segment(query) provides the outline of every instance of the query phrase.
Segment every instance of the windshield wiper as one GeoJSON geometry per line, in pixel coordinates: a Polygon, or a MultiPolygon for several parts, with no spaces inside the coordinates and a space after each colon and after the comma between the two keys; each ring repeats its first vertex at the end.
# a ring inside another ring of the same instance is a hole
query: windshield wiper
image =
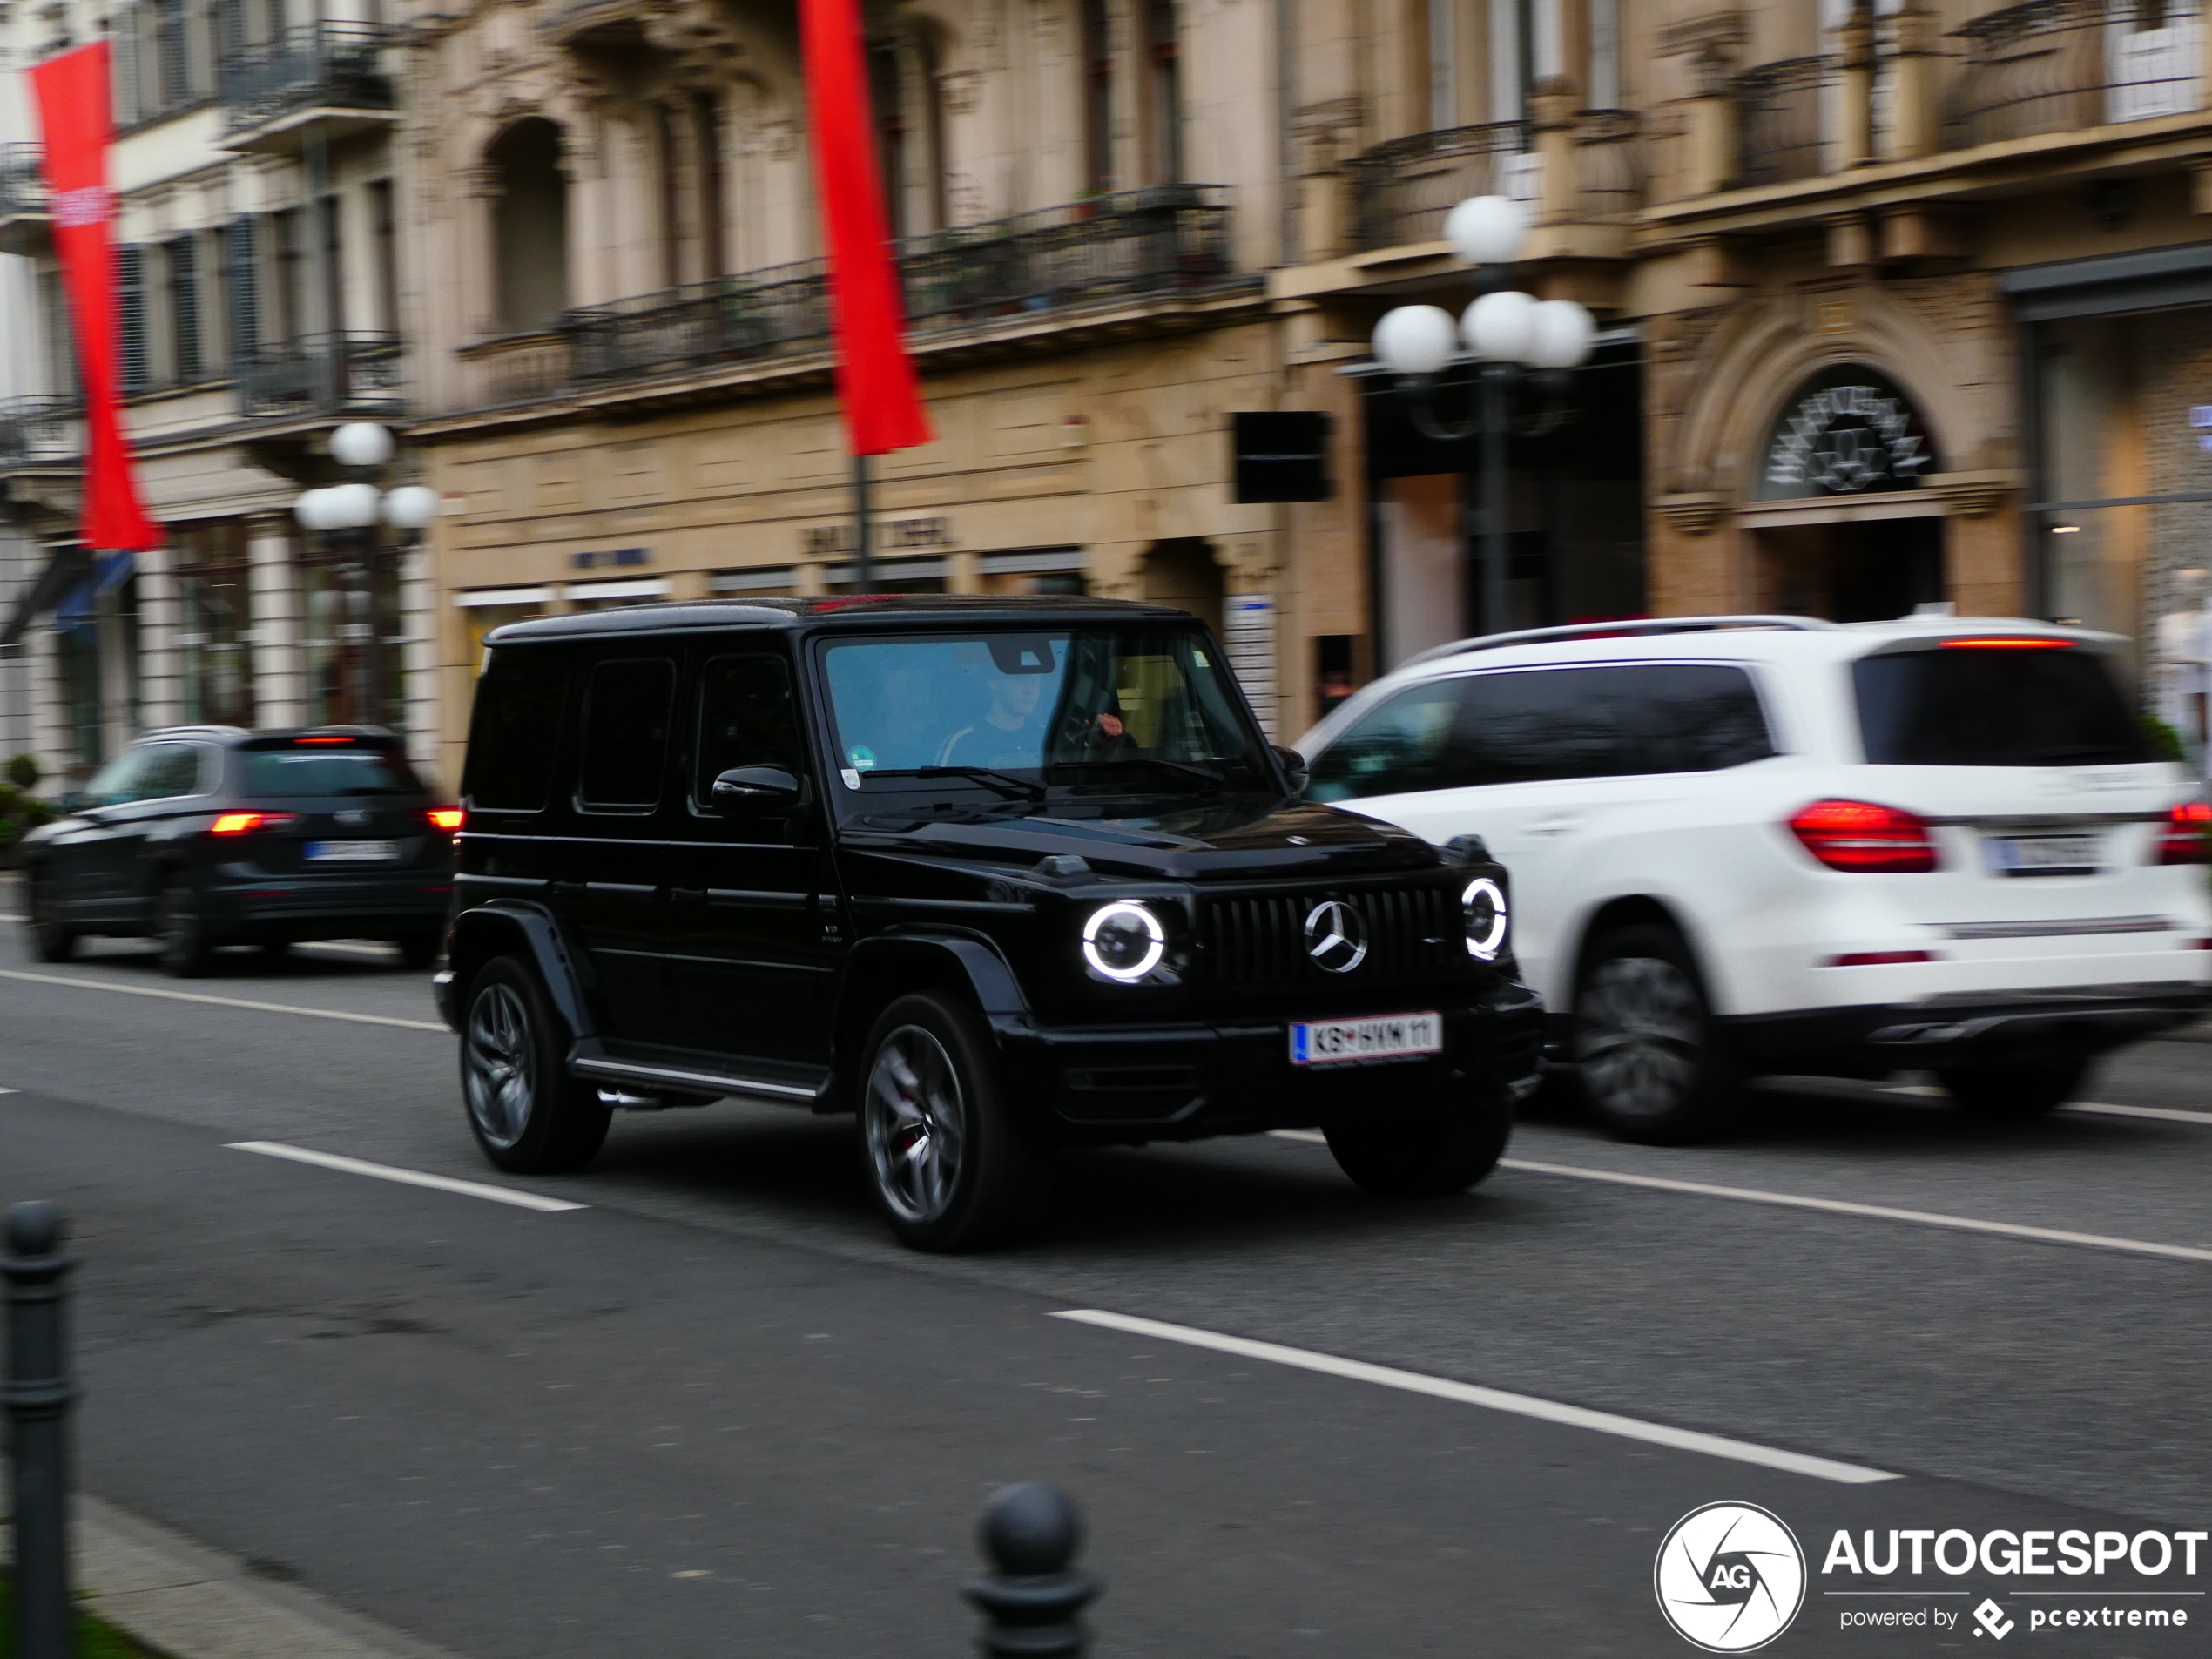
{"type": "Polygon", "coordinates": [[[1211,785],[1220,785],[1229,782],[1228,775],[1218,769],[1196,763],[1177,761],[1160,757],[1139,754],[1120,759],[1049,763],[1054,769],[1068,768],[1085,770],[1115,769],[1132,765],[1144,765],[1196,779],[1211,785]]]}
{"type": "Polygon", "coordinates": [[[877,776],[909,776],[922,779],[947,777],[959,777],[977,782],[1002,794],[1005,798],[1037,801],[1046,799],[1047,792],[1042,786],[991,768],[956,765],[924,767],[899,772],[877,772],[877,776]]]}

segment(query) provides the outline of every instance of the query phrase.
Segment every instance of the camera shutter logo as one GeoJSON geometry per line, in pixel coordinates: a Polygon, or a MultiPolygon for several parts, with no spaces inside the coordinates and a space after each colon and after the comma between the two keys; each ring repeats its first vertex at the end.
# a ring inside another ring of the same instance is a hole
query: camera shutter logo
{"type": "Polygon", "coordinates": [[[1304,937],[1311,961],[1325,972],[1345,974],[1357,968],[1365,959],[1369,948],[1364,921],[1353,907],[1341,900],[1326,900],[1313,907],[1304,923],[1304,937]]]}
{"type": "Polygon", "coordinates": [[[1793,1533],[1777,1516],[1754,1505],[1725,1501],[1706,1505],[1678,1520],[1662,1542],[1655,1565],[1655,1592],[1663,1615],[1677,1634],[1699,1649],[1714,1653],[1746,1653],[1764,1647],[1788,1629],[1803,1606],[1808,1578],[1804,1554],[1793,1533]]]}

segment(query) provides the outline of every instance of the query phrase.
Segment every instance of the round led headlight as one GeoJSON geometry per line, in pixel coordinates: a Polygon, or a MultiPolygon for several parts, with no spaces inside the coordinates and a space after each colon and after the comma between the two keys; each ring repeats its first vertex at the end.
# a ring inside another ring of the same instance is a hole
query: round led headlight
{"type": "Polygon", "coordinates": [[[1488,877],[1477,877],[1467,885],[1461,894],[1467,948],[1471,955],[1485,962],[1495,960],[1504,945],[1508,933],[1508,907],[1507,899],[1498,882],[1488,877]]]}
{"type": "Polygon", "coordinates": [[[1108,903],[1091,914],[1082,929],[1082,952],[1087,963],[1101,975],[1121,983],[1135,982],[1152,972],[1164,954],[1165,934],[1158,918],[1143,904],[1130,900],[1108,903]]]}

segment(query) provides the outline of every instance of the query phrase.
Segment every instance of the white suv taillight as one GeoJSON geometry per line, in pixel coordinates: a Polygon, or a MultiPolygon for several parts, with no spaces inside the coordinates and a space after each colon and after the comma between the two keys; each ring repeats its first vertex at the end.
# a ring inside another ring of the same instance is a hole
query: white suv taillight
{"type": "Polygon", "coordinates": [[[2158,840],[2155,862],[2160,865],[2186,865],[2212,862],[2212,843],[2208,843],[2208,835],[2212,835],[2212,804],[2196,800],[2173,806],[2158,840]]]}
{"type": "Polygon", "coordinates": [[[1919,873],[1938,868],[1938,856],[1925,822],[1910,812],[1864,802],[1830,799],[1811,804],[1789,820],[1789,827],[1816,860],[1832,870],[1857,873],[1919,873]]]}

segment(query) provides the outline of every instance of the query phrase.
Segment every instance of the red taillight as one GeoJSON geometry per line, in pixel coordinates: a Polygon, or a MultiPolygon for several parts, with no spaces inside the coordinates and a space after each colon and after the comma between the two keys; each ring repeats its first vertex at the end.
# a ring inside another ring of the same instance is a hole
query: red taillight
{"type": "Polygon", "coordinates": [[[1996,636],[1968,637],[1947,638],[1940,643],[1945,649],[1994,649],[2035,650],[2071,649],[2074,642],[2067,638],[2035,636],[1996,636]]]}
{"type": "Polygon", "coordinates": [[[2208,842],[2208,834],[2212,834],[2212,804],[2196,800],[2173,806],[2160,836],[2155,861],[2161,865],[2202,864],[2212,860],[2212,842],[2208,842]]]}
{"type": "Polygon", "coordinates": [[[465,818],[464,808],[454,807],[429,809],[425,815],[434,828],[449,833],[456,833],[463,828],[465,818]]]}
{"type": "Polygon", "coordinates": [[[1915,814],[1898,809],[1858,801],[1827,799],[1807,806],[1789,820],[1789,827],[1811,853],[1826,867],[1844,872],[1923,873],[1938,868],[1936,852],[1925,823],[1915,814]]]}
{"type": "Polygon", "coordinates": [[[230,836],[281,826],[297,821],[294,814],[252,812],[234,812],[219,814],[210,827],[210,833],[220,836],[230,836]]]}
{"type": "Polygon", "coordinates": [[[1898,950],[1848,953],[1831,959],[1829,966],[1838,967],[1913,964],[1930,962],[1939,960],[1935,953],[1925,950],[1898,950]]]}

